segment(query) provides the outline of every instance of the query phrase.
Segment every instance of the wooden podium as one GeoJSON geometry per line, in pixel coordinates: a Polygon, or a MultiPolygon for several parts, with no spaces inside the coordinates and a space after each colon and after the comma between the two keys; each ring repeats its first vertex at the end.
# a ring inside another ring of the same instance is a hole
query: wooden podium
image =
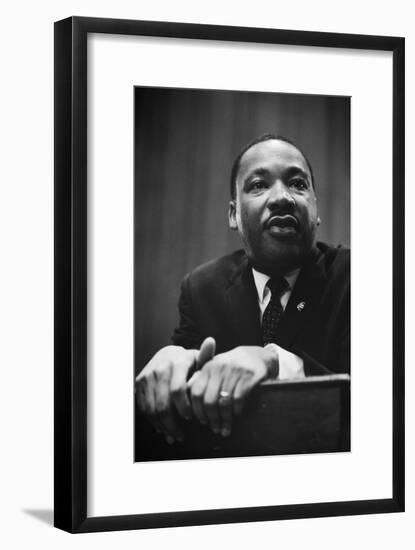
{"type": "Polygon", "coordinates": [[[212,433],[209,428],[194,421],[183,421],[185,440],[181,443],[167,444],[162,436],[156,433],[146,419],[137,414],[135,428],[135,461],[139,461],[252,456],[350,451],[350,376],[344,374],[283,381],[267,381],[255,388],[247,403],[243,414],[235,420],[231,436],[226,438],[212,433]]]}

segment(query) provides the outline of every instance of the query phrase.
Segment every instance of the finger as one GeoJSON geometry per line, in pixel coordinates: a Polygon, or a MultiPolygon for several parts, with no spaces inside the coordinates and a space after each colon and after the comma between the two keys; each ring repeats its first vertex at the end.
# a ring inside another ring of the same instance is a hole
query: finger
{"type": "MultiPolygon", "coordinates": [[[[192,410],[190,400],[187,391],[187,375],[189,369],[183,368],[182,369],[174,368],[172,374],[170,385],[170,392],[172,401],[180,416],[188,420],[190,420],[192,416],[192,410]]],[[[190,369],[193,364],[189,364],[190,369]]]]}
{"type": "Polygon", "coordinates": [[[171,444],[176,440],[181,441],[183,440],[183,434],[180,429],[177,422],[177,418],[173,409],[170,397],[170,383],[171,367],[160,372],[154,371],[153,375],[155,376],[156,380],[154,385],[155,395],[155,410],[162,430],[166,438],[166,441],[171,444]]]}
{"type": "Polygon", "coordinates": [[[161,431],[164,435],[167,443],[171,444],[177,441],[182,442],[184,439],[184,435],[182,431],[179,426],[179,418],[177,414],[175,409],[170,405],[167,409],[165,409],[158,414],[155,421],[159,423],[161,431]]]}
{"type": "Polygon", "coordinates": [[[223,372],[220,364],[215,364],[215,360],[207,364],[205,368],[209,374],[208,382],[205,391],[203,400],[204,410],[210,427],[214,433],[220,433],[221,422],[218,403],[219,397],[219,393],[223,380],[223,372]]]}
{"type": "Polygon", "coordinates": [[[199,371],[197,376],[193,378],[192,383],[189,388],[191,400],[192,410],[194,415],[201,424],[207,424],[207,419],[205,414],[203,402],[203,398],[208,379],[208,374],[204,371],[199,371]]]}
{"type": "Polygon", "coordinates": [[[154,415],[156,406],[154,388],[153,377],[148,378],[144,378],[143,383],[143,391],[144,399],[146,410],[146,414],[150,415],[154,415]]]}
{"type": "Polygon", "coordinates": [[[200,373],[200,371],[195,371],[191,377],[187,382],[187,387],[189,391],[190,389],[194,383],[196,379],[200,373]]]}
{"type": "Polygon", "coordinates": [[[228,437],[231,433],[232,429],[233,407],[233,394],[237,383],[240,377],[240,375],[233,370],[223,381],[219,394],[219,400],[218,400],[220,420],[221,423],[220,432],[223,437],[228,437]]]}
{"type": "Polygon", "coordinates": [[[190,370],[188,374],[192,375],[189,382],[194,375],[194,374],[200,370],[204,365],[207,362],[213,358],[216,350],[216,340],[212,337],[207,337],[202,343],[199,351],[195,350],[196,354],[196,362],[190,370]]]}
{"type": "Polygon", "coordinates": [[[137,381],[135,387],[135,395],[138,409],[140,413],[145,414],[146,412],[146,407],[144,390],[143,383],[142,381],[137,381]]]}
{"type": "Polygon", "coordinates": [[[136,396],[138,405],[141,412],[148,415],[154,413],[154,406],[155,406],[153,389],[151,381],[146,375],[140,378],[136,384],[136,396]]]}
{"type": "Polygon", "coordinates": [[[252,378],[251,376],[245,376],[240,377],[238,381],[234,390],[233,408],[233,412],[237,415],[241,414],[245,404],[246,398],[250,391],[253,387],[252,378]]]}
{"type": "Polygon", "coordinates": [[[216,348],[216,340],[212,337],[207,337],[202,343],[199,352],[197,360],[197,368],[199,369],[203,367],[203,365],[214,357],[216,348]]]}
{"type": "Polygon", "coordinates": [[[136,388],[136,397],[139,410],[141,414],[146,415],[147,419],[157,432],[161,434],[161,427],[155,411],[155,404],[154,387],[147,378],[143,378],[138,381],[136,388]]]}
{"type": "Polygon", "coordinates": [[[153,415],[148,417],[148,419],[151,424],[157,433],[162,435],[165,436],[160,420],[157,414],[155,414],[153,415]]]}
{"type": "Polygon", "coordinates": [[[147,413],[149,422],[151,423],[156,432],[164,435],[163,427],[162,427],[156,408],[156,387],[152,384],[148,384],[147,396],[148,403],[150,404],[147,413]]]}

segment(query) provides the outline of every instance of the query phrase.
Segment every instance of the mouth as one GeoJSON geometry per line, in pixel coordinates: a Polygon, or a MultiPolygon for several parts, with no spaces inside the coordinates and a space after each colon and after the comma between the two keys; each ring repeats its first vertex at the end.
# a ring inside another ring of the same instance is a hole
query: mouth
{"type": "Polygon", "coordinates": [[[265,224],[265,228],[268,229],[273,227],[284,228],[288,227],[297,228],[299,224],[297,218],[290,214],[283,215],[274,215],[269,218],[268,219],[265,224]]]}
{"type": "Polygon", "coordinates": [[[265,229],[268,230],[271,235],[278,237],[282,237],[296,235],[299,225],[297,218],[290,214],[283,215],[274,215],[269,218],[268,219],[265,224],[265,229]]]}
{"type": "Polygon", "coordinates": [[[283,232],[283,233],[290,232],[296,232],[299,226],[297,218],[289,214],[280,215],[270,216],[265,223],[265,228],[271,231],[276,233],[283,232]]]}

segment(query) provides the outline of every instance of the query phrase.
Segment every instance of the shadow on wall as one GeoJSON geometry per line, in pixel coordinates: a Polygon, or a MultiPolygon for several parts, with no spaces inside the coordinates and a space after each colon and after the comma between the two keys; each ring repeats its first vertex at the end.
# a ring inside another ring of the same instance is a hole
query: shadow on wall
{"type": "Polygon", "coordinates": [[[53,511],[52,509],[24,509],[23,511],[24,513],[33,517],[44,523],[49,524],[47,525],[53,526],[53,520],[54,516],[53,511]]]}

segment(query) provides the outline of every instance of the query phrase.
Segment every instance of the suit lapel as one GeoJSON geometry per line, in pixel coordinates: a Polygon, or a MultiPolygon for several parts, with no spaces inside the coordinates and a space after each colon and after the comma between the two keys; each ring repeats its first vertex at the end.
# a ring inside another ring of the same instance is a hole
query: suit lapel
{"type": "Polygon", "coordinates": [[[314,311],[319,302],[325,286],[325,281],[326,277],[323,269],[317,261],[319,252],[313,251],[308,262],[303,267],[295,284],[285,311],[278,326],[277,343],[286,349],[290,349],[298,336],[306,326],[306,325],[312,321],[314,311]]]}
{"type": "Polygon", "coordinates": [[[233,334],[235,345],[262,345],[262,337],[259,316],[259,310],[257,294],[251,270],[246,257],[245,257],[240,265],[230,279],[230,284],[226,291],[227,309],[229,320],[233,330],[233,334]]]}

